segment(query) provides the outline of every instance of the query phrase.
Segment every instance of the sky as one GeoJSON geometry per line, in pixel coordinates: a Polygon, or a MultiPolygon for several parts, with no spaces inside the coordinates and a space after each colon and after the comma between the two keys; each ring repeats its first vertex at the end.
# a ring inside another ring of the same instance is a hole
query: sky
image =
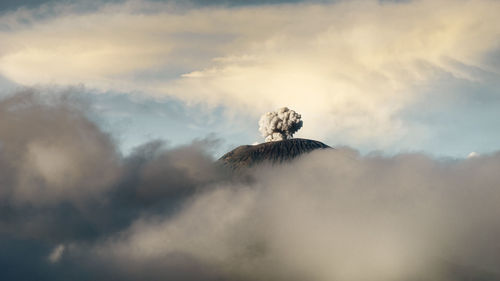
{"type": "Polygon", "coordinates": [[[500,173],[500,110],[500,0],[482,0],[230,1],[89,0],[16,1],[0,0],[0,280],[51,281],[65,280],[302,281],[500,280],[500,173]],[[216,159],[234,147],[289,137],[296,137],[320,140],[335,149],[317,150],[278,165],[266,163],[234,171],[216,159]],[[275,130],[285,123],[288,130],[275,130]]]}
{"type": "Polygon", "coordinates": [[[500,4],[493,0],[458,1],[213,1],[1,1],[0,10],[0,94],[7,96],[29,87],[48,95],[71,91],[91,102],[94,119],[116,138],[125,154],[148,139],[165,139],[176,145],[209,136],[223,140],[218,155],[232,147],[264,141],[258,132],[258,119],[263,113],[287,106],[301,114],[305,125],[295,136],[320,140],[333,146],[349,145],[365,153],[376,151],[391,154],[402,152],[423,152],[440,157],[465,157],[471,152],[490,153],[499,149],[499,105],[500,30],[496,13],[500,4]]]}

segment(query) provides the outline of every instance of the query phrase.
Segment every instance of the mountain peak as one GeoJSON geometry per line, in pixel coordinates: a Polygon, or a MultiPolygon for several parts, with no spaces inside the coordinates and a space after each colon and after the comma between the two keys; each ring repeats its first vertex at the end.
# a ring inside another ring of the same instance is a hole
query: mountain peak
{"type": "Polygon", "coordinates": [[[218,161],[224,165],[236,170],[253,166],[265,162],[273,164],[277,164],[289,161],[301,155],[317,149],[331,149],[331,147],[321,142],[313,140],[307,139],[293,138],[295,139],[287,139],[279,141],[275,141],[267,142],[256,145],[246,145],[240,146],[222,156],[218,161]]]}

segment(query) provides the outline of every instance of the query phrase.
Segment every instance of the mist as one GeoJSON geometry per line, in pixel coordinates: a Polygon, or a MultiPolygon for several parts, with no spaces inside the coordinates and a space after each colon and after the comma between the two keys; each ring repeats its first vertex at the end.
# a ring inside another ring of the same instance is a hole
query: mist
{"type": "Polygon", "coordinates": [[[500,246],[500,175],[497,171],[500,165],[500,153],[481,155],[465,159],[436,159],[424,154],[400,154],[390,157],[376,154],[362,155],[352,148],[344,147],[313,152],[283,165],[263,165],[235,173],[218,165],[211,151],[221,140],[201,138],[183,146],[171,147],[161,140],[145,143],[126,156],[120,152],[114,139],[91,120],[85,103],[64,95],[46,99],[31,90],[0,100],[0,253],[0,279],[47,280],[328,280],[350,281],[376,280],[499,280],[500,246]]]}

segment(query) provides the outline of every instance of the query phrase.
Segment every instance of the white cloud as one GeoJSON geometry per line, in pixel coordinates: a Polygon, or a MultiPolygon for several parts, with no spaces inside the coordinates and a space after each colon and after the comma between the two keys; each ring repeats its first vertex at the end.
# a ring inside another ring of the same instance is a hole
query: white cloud
{"type": "Polygon", "coordinates": [[[55,247],[54,248],[48,257],[47,257],[50,262],[53,263],[58,263],[61,258],[64,252],[65,248],[66,247],[62,244],[60,244],[55,247]]]}
{"type": "Polygon", "coordinates": [[[474,158],[479,157],[479,154],[476,152],[470,152],[467,156],[467,158],[474,158]]]}
{"type": "MultiPolygon", "coordinates": [[[[0,18],[0,23],[10,27],[0,32],[0,41],[7,42],[0,47],[0,73],[19,84],[41,84],[50,83],[71,84],[82,83],[101,90],[137,91],[154,96],[172,96],[190,103],[204,103],[211,106],[223,105],[241,113],[257,116],[266,111],[283,106],[290,106],[303,114],[305,125],[300,135],[321,138],[333,135],[342,136],[353,144],[369,140],[380,146],[390,145],[413,130],[395,115],[416,99],[421,88],[444,72],[459,78],[480,81],[479,77],[460,66],[469,66],[499,74],[499,69],[483,61],[483,56],[499,47],[500,25],[496,11],[500,10],[500,2],[487,0],[473,1],[422,0],[405,3],[380,3],[376,1],[359,1],[330,4],[294,4],[229,8],[225,7],[182,9],[167,5],[144,2],[131,2],[125,5],[108,5],[99,10],[87,13],[65,12],[44,20],[31,19],[33,24],[17,24],[15,14],[0,18]]],[[[31,16],[24,11],[18,18],[31,16]]]]}

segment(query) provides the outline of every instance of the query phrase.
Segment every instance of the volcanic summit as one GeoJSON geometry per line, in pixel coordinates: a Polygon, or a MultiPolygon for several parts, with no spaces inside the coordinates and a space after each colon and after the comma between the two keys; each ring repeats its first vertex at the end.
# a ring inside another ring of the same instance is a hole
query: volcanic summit
{"type": "Polygon", "coordinates": [[[298,139],[289,139],[278,141],[267,142],[256,145],[246,145],[240,146],[222,156],[219,160],[226,166],[236,170],[239,169],[253,166],[265,162],[273,164],[277,164],[292,160],[294,158],[317,149],[327,149],[331,147],[321,142],[313,140],[296,138],[298,139]]]}
{"type": "Polygon", "coordinates": [[[273,112],[269,112],[263,115],[259,122],[259,130],[267,142],[256,145],[246,145],[240,146],[222,156],[219,160],[224,165],[236,170],[239,169],[249,167],[265,162],[273,164],[277,164],[292,160],[294,158],[317,149],[325,149],[332,148],[321,142],[308,139],[292,138],[294,133],[302,127],[303,123],[301,119],[301,115],[290,109],[284,107],[273,112]]]}

